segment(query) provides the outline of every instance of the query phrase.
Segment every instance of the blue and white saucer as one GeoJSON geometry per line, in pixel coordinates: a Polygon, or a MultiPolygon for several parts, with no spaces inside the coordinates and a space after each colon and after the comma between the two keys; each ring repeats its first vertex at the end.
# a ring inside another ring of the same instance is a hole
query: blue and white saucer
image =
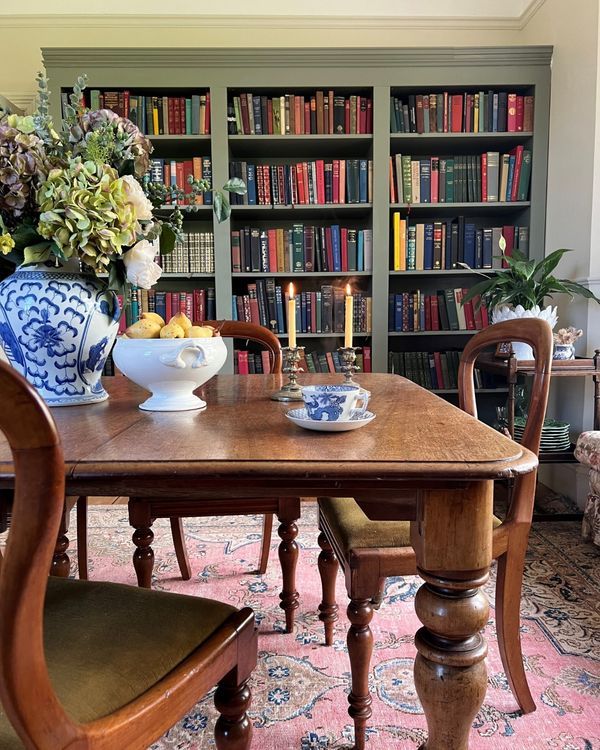
{"type": "Polygon", "coordinates": [[[297,408],[288,411],[286,415],[293,423],[303,428],[316,431],[335,432],[354,430],[364,426],[370,423],[374,419],[376,415],[368,410],[363,413],[354,411],[349,420],[329,421],[321,421],[309,419],[306,409],[302,408],[297,408]]]}

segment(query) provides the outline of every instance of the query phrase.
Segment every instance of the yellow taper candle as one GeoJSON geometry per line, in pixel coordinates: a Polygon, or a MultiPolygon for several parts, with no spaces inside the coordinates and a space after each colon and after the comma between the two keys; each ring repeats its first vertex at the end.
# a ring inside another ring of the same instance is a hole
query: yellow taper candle
{"type": "Polygon", "coordinates": [[[288,345],[290,348],[296,346],[296,305],[294,295],[294,287],[292,283],[290,283],[288,293],[288,345]]]}
{"type": "Polygon", "coordinates": [[[353,299],[349,283],[346,288],[345,309],[345,334],[344,347],[352,347],[353,331],[353,299]]]}

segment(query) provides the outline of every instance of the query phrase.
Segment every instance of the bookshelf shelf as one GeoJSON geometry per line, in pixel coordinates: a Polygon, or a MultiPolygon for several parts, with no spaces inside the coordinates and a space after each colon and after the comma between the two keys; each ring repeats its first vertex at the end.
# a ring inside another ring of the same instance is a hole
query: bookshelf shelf
{"type": "MultiPolygon", "coordinates": [[[[499,387],[497,388],[479,388],[475,390],[475,394],[488,394],[507,393],[509,388],[503,387],[499,387]]],[[[441,394],[458,394],[458,389],[430,389],[432,393],[441,394]]]]}
{"type": "MultiPolygon", "coordinates": [[[[344,338],[344,332],[338,333],[305,333],[297,332],[296,337],[298,338],[344,338]]],[[[354,339],[359,338],[367,338],[371,336],[371,333],[364,333],[354,332],[353,336],[354,339]]],[[[277,336],[282,339],[287,339],[289,334],[285,333],[277,334],[277,336]]]]}
{"type": "MultiPolygon", "coordinates": [[[[53,81],[50,113],[59,121],[61,93],[69,91],[85,58],[89,88],[168,96],[210,93],[211,135],[151,135],[157,158],[187,160],[194,157],[211,158],[213,186],[220,187],[229,179],[231,161],[276,165],[316,160],[360,159],[372,161],[372,197],[370,203],[275,205],[233,205],[230,222],[217,223],[211,205],[191,209],[182,205],[185,232],[213,232],[215,274],[163,274],[163,289],[214,287],[217,318],[231,318],[232,296],[253,280],[278,279],[278,285],[296,280],[309,289],[320,287],[319,278],[338,286],[350,279],[372,298],[372,334],[357,334],[357,341],[369,340],[374,372],[387,372],[389,351],[417,347],[441,349],[455,342],[458,349],[474,331],[442,331],[388,332],[389,293],[407,292],[422,284],[424,293],[437,286],[472,286],[479,278],[467,270],[391,271],[394,211],[412,223],[447,222],[462,216],[479,229],[509,225],[529,228],[529,257],[540,259],[544,255],[551,47],[503,47],[490,48],[322,49],[220,49],[217,56],[212,49],[124,48],[47,48],[42,51],[46,71],[53,81]],[[419,160],[438,155],[441,159],[495,152],[505,154],[520,145],[531,152],[530,200],[513,202],[389,203],[390,156],[402,154],[419,160]],[[324,227],[336,224],[342,228],[372,231],[372,272],[232,273],[230,233],[248,226],[264,231],[291,228],[294,223],[324,227]],[[372,134],[234,135],[228,133],[228,109],[232,96],[248,91],[273,97],[288,94],[311,95],[318,90],[370,98],[372,103],[372,134]],[[464,133],[390,133],[390,97],[448,92],[452,94],[494,90],[534,96],[533,131],[464,133]]],[[[310,339],[342,338],[340,334],[297,334],[310,349],[310,339]]],[[[174,208],[166,205],[159,210],[161,216],[174,208]]],[[[328,348],[325,342],[314,350],[328,348]]]]}
{"type": "MultiPolygon", "coordinates": [[[[184,205],[177,206],[170,204],[166,204],[154,209],[157,211],[164,212],[171,211],[177,207],[181,210],[185,218],[193,218],[195,214],[205,214],[212,212],[214,206],[210,205],[199,205],[195,207],[184,205]]],[[[203,215],[201,220],[205,220],[207,217],[203,215]]]]}
{"type": "Polygon", "coordinates": [[[493,269],[485,268],[474,271],[466,269],[452,269],[414,270],[397,271],[393,270],[389,270],[389,275],[402,277],[406,276],[417,277],[422,276],[426,277],[431,276],[463,276],[473,278],[474,275],[478,276],[482,273],[487,274],[492,273],[501,273],[503,269],[493,269]]]}
{"type": "Polygon", "coordinates": [[[291,280],[299,278],[319,278],[323,277],[334,278],[341,278],[345,279],[358,276],[365,277],[372,277],[371,271],[347,271],[345,272],[276,272],[272,273],[260,272],[236,272],[232,273],[232,279],[241,278],[288,278],[291,280]]]}
{"type": "Polygon", "coordinates": [[[394,331],[388,331],[388,336],[393,337],[418,336],[445,336],[449,335],[466,336],[474,335],[478,331],[474,330],[427,330],[423,331],[404,331],[400,332],[394,331]]]}

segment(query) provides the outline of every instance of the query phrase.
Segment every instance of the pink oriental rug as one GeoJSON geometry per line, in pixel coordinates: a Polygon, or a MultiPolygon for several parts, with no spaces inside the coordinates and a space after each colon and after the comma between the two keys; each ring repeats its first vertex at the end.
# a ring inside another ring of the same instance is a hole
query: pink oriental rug
{"type": "MultiPolygon", "coordinates": [[[[251,683],[255,750],[340,750],[352,747],[352,724],[347,712],[349,665],[345,644],[347,599],[341,575],[338,579],[339,619],[333,648],[323,647],[323,628],[316,615],[321,590],[316,561],[318,555],[315,505],[307,503],[299,527],[300,556],[297,579],[300,601],[294,634],[282,634],[283,617],[279,605],[280,574],[275,535],[267,575],[256,575],[261,519],[250,517],[190,519],[184,523],[194,575],[188,583],[180,580],[167,522],[157,522],[154,528],[156,560],[153,585],[158,589],[220,599],[236,606],[251,605],[259,622],[259,663],[251,683]]],[[[600,550],[581,541],[578,523],[545,523],[533,528],[524,583],[522,634],[527,674],[538,711],[523,717],[517,710],[498,655],[493,610],[485,630],[489,645],[487,695],[473,726],[470,750],[600,750],[600,550]]],[[[383,605],[373,618],[375,647],[370,679],[373,700],[368,749],[417,748],[426,737],[425,719],[413,686],[414,633],[418,626],[412,603],[420,581],[415,578],[388,579],[383,605]]],[[[90,507],[90,578],[134,584],[131,535],[125,506],[90,507]]],[[[151,750],[201,750],[214,747],[212,732],[215,715],[210,695],[154,745],[151,750]]],[[[73,561],[77,541],[73,538],[70,553],[73,561]]],[[[486,587],[493,603],[493,581],[486,587]]]]}

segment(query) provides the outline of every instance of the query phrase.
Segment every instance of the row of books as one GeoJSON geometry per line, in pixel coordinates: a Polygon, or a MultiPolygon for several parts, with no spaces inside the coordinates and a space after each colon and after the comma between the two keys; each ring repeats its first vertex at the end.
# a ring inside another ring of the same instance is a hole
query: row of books
{"type": "MultiPolygon", "coordinates": [[[[299,365],[304,372],[328,373],[343,373],[339,351],[307,351],[301,359],[299,365]]],[[[234,374],[256,374],[269,373],[271,365],[268,351],[264,350],[257,352],[235,349],[234,354],[234,374]]],[[[371,347],[363,347],[356,353],[356,363],[359,372],[371,373],[371,347]]]]}
{"type": "Polygon", "coordinates": [[[391,133],[432,133],[463,132],[467,133],[488,132],[532,132],[533,126],[534,96],[506,92],[504,91],[485,91],[457,93],[445,91],[436,93],[404,95],[404,99],[395,96],[391,96],[390,117],[391,133]]]}
{"type": "Polygon", "coordinates": [[[89,89],[89,105],[91,109],[110,109],[122,116],[128,118],[139,127],[142,132],[148,135],[202,135],[211,133],[210,123],[211,113],[209,91],[183,96],[139,94],[128,90],[114,91],[89,89]]]}
{"type": "Polygon", "coordinates": [[[320,226],[293,224],[291,228],[268,228],[246,227],[231,232],[232,269],[233,273],[246,272],[335,272],[368,271],[372,270],[372,229],[343,228],[338,225],[320,226]]]}
{"type": "Polygon", "coordinates": [[[258,205],[339,204],[372,203],[372,184],[373,162],[367,159],[329,160],[318,159],[313,161],[284,164],[254,164],[243,161],[230,161],[229,176],[241,178],[246,183],[247,192],[244,196],[231,194],[231,204],[258,205]]]}
{"type": "Polygon", "coordinates": [[[177,241],[171,254],[159,256],[158,262],[165,273],[214,273],[215,269],[214,260],[214,232],[187,232],[182,241],[177,241]]]}
{"type": "Polygon", "coordinates": [[[460,288],[449,288],[430,294],[417,290],[389,295],[389,332],[468,330],[479,330],[489,325],[488,311],[478,297],[463,304],[462,299],[468,290],[460,288]]]}
{"type": "MultiPolygon", "coordinates": [[[[389,372],[402,376],[428,389],[441,390],[449,390],[456,389],[458,385],[458,372],[461,352],[455,350],[424,352],[388,352],[388,368],[389,372]]],[[[476,388],[496,388],[497,384],[495,377],[476,368],[474,372],[474,383],[476,388]]]]}
{"type": "Polygon", "coordinates": [[[432,156],[415,158],[399,154],[390,157],[389,172],[390,202],[412,204],[466,202],[499,202],[524,201],[528,199],[531,174],[531,151],[520,145],[508,153],[486,152],[480,155],[470,155],[447,157],[432,156]]]}
{"type": "MultiPolygon", "coordinates": [[[[151,159],[149,172],[146,178],[150,181],[177,187],[187,193],[191,193],[191,186],[188,179],[192,177],[196,180],[205,179],[212,185],[212,161],[210,157],[197,157],[183,160],[155,158],[151,159]]],[[[212,205],[212,194],[208,192],[195,197],[194,204],[212,205]]],[[[183,203],[189,203],[190,199],[186,198],[183,203]]]]}
{"type": "Polygon", "coordinates": [[[228,102],[228,134],[233,135],[240,134],[245,135],[363,134],[372,133],[372,98],[356,95],[335,95],[334,90],[324,91],[319,90],[313,95],[287,93],[273,97],[245,92],[235,96],[228,102]]]}
{"type": "Polygon", "coordinates": [[[510,256],[516,246],[527,258],[529,246],[529,227],[525,226],[506,225],[499,227],[480,227],[461,216],[455,219],[411,223],[401,217],[400,212],[394,212],[392,219],[392,267],[393,271],[418,270],[448,270],[459,268],[462,262],[474,269],[489,269],[502,267],[500,240],[503,236],[505,243],[504,255],[510,256]]]}
{"type": "MultiPolygon", "coordinates": [[[[165,291],[137,289],[132,289],[131,296],[129,302],[125,307],[125,314],[121,316],[119,323],[119,333],[123,332],[125,328],[138,320],[143,312],[155,312],[167,320],[180,311],[185,313],[190,320],[195,321],[212,320],[216,319],[215,294],[215,289],[210,287],[205,289],[195,289],[191,291],[165,291]]],[[[123,299],[119,298],[119,302],[123,307],[123,299]]]]}
{"type": "MultiPolygon", "coordinates": [[[[288,294],[284,292],[282,286],[276,284],[274,279],[259,279],[247,285],[247,294],[237,294],[232,296],[232,319],[263,325],[276,333],[283,334],[287,332],[287,310],[288,294]]],[[[345,288],[324,284],[316,291],[304,291],[296,294],[296,332],[301,333],[344,333],[345,317],[345,288]]],[[[371,332],[372,310],[372,298],[361,292],[354,292],[353,297],[353,328],[356,333],[366,334],[371,332]]]]}

